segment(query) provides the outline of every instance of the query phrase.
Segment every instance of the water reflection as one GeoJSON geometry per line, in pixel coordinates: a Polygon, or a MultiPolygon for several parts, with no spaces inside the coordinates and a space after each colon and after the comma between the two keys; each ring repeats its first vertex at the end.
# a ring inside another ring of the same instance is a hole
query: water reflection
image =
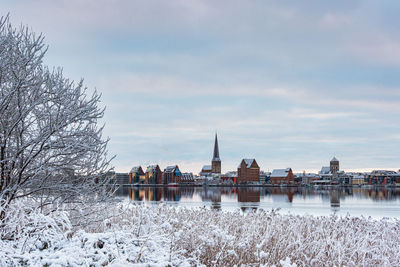
{"type": "Polygon", "coordinates": [[[116,195],[122,197],[128,197],[130,201],[150,203],[156,204],[162,202],[176,205],[189,206],[196,206],[200,207],[207,206],[214,209],[232,209],[251,210],[277,208],[296,213],[308,213],[317,215],[337,213],[373,216],[378,215],[392,217],[400,217],[400,188],[342,188],[328,189],[326,188],[316,189],[301,187],[290,187],[286,188],[274,187],[190,187],[145,187],[141,188],[133,187],[121,187],[117,190],[116,195]]]}
{"type": "Polygon", "coordinates": [[[258,204],[260,201],[260,197],[261,193],[259,188],[250,187],[248,188],[238,188],[237,195],[237,200],[242,211],[250,210],[251,209],[255,210],[258,208],[258,204]]]}

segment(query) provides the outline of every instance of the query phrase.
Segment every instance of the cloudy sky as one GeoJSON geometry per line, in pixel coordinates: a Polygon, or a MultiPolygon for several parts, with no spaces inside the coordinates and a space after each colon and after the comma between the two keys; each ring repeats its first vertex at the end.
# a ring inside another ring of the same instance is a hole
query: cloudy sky
{"type": "Polygon", "coordinates": [[[49,47],[45,64],[52,66],[62,66],[66,77],[76,80],[84,78],[88,88],[95,88],[103,94],[103,103],[107,108],[105,118],[105,135],[110,137],[109,152],[117,155],[114,164],[117,171],[128,171],[132,166],[159,163],[162,167],[176,163],[185,171],[197,172],[211,160],[215,132],[218,132],[223,171],[234,170],[243,157],[255,157],[263,170],[291,167],[296,171],[316,171],[335,155],[340,161],[343,170],[400,169],[400,20],[398,14],[400,2],[367,0],[359,1],[220,1],[162,0],[133,1],[123,0],[8,1],[0,0],[1,15],[10,13],[11,21],[17,26],[21,24],[28,25],[36,32],[42,32],[49,47]]]}

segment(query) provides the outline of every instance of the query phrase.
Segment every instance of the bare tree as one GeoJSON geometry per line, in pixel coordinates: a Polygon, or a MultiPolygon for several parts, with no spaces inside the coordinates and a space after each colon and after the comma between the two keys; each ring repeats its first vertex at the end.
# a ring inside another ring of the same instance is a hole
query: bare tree
{"type": "Polygon", "coordinates": [[[26,27],[14,28],[9,21],[9,16],[0,18],[0,201],[7,206],[15,198],[39,193],[43,193],[65,199],[73,195],[103,190],[107,181],[105,173],[109,170],[109,161],[106,148],[109,140],[102,137],[103,127],[98,125],[98,121],[103,117],[104,109],[99,107],[100,95],[96,92],[90,95],[82,80],[76,83],[64,77],[61,69],[50,70],[42,63],[47,49],[43,41],[43,36],[34,34],[26,27]]]}

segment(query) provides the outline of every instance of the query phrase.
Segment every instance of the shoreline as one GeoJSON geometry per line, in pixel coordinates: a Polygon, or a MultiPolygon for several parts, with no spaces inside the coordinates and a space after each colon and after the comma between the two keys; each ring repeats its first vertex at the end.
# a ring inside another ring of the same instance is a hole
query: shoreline
{"type": "Polygon", "coordinates": [[[322,188],[364,188],[368,189],[379,188],[400,188],[400,185],[283,185],[261,184],[181,184],[173,186],[162,184],[116,184],[117,186],[138,188],[145,187],[153,187],[168,188],[191,187],[234,187],[238,188],[239,187],[243,188],[250,187],[255,187],[276,188],[322,188]]]}

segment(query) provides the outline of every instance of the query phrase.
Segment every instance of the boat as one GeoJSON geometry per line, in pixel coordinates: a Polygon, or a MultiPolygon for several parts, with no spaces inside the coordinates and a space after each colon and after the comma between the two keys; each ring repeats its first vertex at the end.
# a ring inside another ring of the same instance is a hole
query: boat
{"type": "Polygon", "coordinates": [[[169,183],[168,182],[167,187],[178,187],[178,183],[169,183]]]}

